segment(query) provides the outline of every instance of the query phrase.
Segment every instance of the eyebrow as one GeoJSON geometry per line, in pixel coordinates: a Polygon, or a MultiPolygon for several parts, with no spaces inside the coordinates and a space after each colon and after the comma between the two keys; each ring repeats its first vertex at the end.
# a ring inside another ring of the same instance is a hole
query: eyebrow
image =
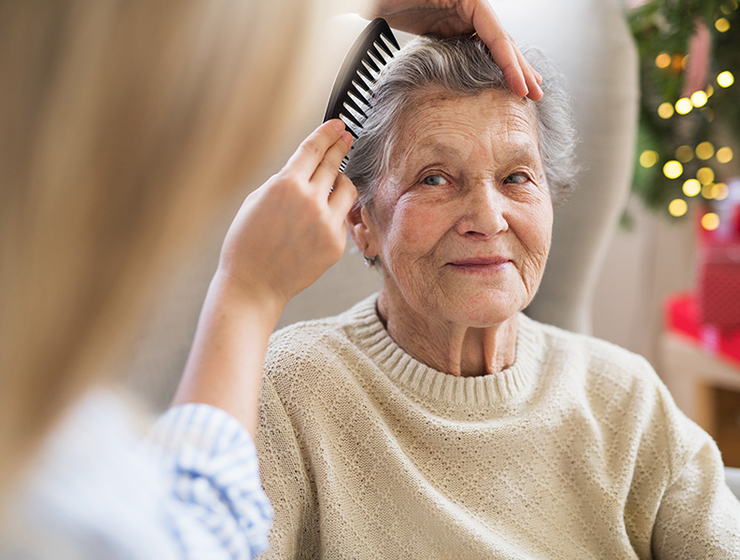
{"type": "Polygon", "coordinates": [[[442,144],[436,141],[426,140],[413,147],[409,152],[409,154],[423,152],[429,152],[443,157],[458,156],[463,155],[460,149],[452,145],[446,144],[442,144]]]}
{"type": "MultiPolygon", "coordinates": [[[[412,148],[408,153],[410,155],[417,155],[421,152],[431,153],[442,158],[459,157],[464,153],[454,145],[440,143],[433,140],[425,140],[412,148]]],[[[504,149],[498,152],[508,159],[523,160],[530,162],[535,162],[539,156],[539,151],[536,145],[530,142],[515,142],[506,144],[504,149]]]]}

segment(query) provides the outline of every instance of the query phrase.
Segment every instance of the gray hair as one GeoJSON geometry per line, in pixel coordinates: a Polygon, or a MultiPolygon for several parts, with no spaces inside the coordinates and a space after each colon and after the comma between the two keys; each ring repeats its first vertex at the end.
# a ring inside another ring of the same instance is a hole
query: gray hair
{"type": "MultiPolygon", "coordinates": [[[[367,119],[363,122],[359,137],[355,142],[345,172],[358,189],[358,204],[367,205],[372,202],[377,187],[389,168],[392,146],[402,114],[431,86],[438,86],[453,94],[476,95],[491,90],[509,90],[502,71],[492,58],[486,46],[478,39],[459,37],[444,39],[425,36],[410,41],[382,70],[373,90],[372,107],[366,108],[367,119]]],[[[553,202],[563,202],[574,188],[576,135],[570,101],[561,75],[538,49],[526,49],[524,56],[542,76],[543,99],[535,103],[538,125],[540,155],[553,202]]]]}

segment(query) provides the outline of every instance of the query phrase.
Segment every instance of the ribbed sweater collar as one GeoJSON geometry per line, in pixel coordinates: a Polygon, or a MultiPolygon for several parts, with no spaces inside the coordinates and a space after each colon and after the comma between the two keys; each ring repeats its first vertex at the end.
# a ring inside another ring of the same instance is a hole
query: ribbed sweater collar
{"type": "Polygon", "coordinates": [[[395,343],[383,325],[377,313],[377,294],[360,302],[346,313],[350,336],[355,344],[395,383],[425,399],[475,407],[495,406],[519,400],[529,394],[535,385],[542,366],[544,347],[543,335],[537,323],[519,313],[515,361],[512,366],[496,374],[476,377],[458,377],[438,371],[416,360],[395,343]]]}

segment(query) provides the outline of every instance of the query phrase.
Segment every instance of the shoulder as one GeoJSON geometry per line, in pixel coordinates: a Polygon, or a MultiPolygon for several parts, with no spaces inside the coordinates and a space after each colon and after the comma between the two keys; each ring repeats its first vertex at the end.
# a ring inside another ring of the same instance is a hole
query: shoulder
{"type": "Polygon", "coordinates": [[[567,368],[572,372],[577,371],[582,373],[585,377],[584,381],[608,381],[626,390],[635,390],[635,384],[643,386],[663,387],[662,382],[649,362],[642,356],[610,342],[591,336],[572,332],[550,325],[542,324],[524,316],[524,327],[538,332],[544,348],[543,359],[545,367],[556,369],[567,368]]]}
{"type": "Polygon", "coordinates": [[[646,449],[669,449],[672,472],[710,438],[706,433],[680,411],[667,388],[652,366],[644,357],[609,342],[590,336],[574,333],[527,319],[530,328],[540,330],[544,349],[542,368],[552,387],[561,384],[570,395],[585,405],[590,414],[601,426],[603,430],[621,432],[621,437],[630,438],[646,449]]]}
{"type": "Polygon", "coordinates": [[[347,337],[342,324],[336,317],[318,320],[306,321],[293,324],[274,333],[270,339],[264,363],[264,373],[270,380],[276,373],[283,377],[292,373],[319,369],[334,361],[335,350],[347,343],[347,337]]]}
{"type": "Polygon", "coordinates": [[[286,327],[274,333],[270,339],[265,361],[265,376],[272,381],[277,373],[282,378],[295,374],[307,375],[320,370],[339,368],[344,361],[356,359],[356,353],[361,353],[361,342],[355,331],[362,323],[374,319],[376,296],[371,296],[339,315],[315,320],[299,322],[286,327]]]}
{"type": "Polygon", "coordinates": [[[542,344],[541,372],[545,383],[543,390],[550,394],[580,403],[598,421],[632,431],[644,431],[651,425],[668,431],[668,425],[682,422],[681,415],[662,381],[654,369],[644,357],[611,343],[591,336],[575,333],[526,319],[523,327],[537,330],[542,344]]]}

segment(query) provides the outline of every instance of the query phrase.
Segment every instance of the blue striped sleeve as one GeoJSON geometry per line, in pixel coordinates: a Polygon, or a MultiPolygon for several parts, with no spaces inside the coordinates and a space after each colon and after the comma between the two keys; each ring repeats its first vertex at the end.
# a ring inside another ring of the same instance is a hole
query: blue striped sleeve
{"type": "Polygon", "coordinates": [[[188,558],[211,557],[217,550],[235,559],[252,559],[267,548],[267,539],[272,519],[272,509],[260,483],[257,456],[253,441],[244,427],[234,418],[223,410],[204,404],[187,404],[174,407],[164,414],[155,425],[150,440],[157,448],[172,485],[173,504],[171,517],[173,536],[182,542],[182,548],[188,558]]]}

